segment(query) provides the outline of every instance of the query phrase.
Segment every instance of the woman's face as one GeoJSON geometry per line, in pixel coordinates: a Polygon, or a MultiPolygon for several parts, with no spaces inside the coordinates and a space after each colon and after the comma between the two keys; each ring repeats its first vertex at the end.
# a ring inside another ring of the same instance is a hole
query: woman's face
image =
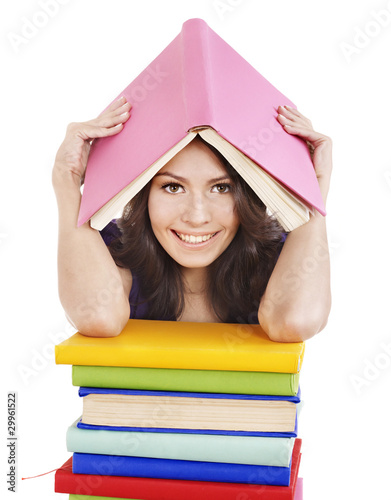
{"type": "Polygon", "coordinates": [[[159,242],[169,255],[180,265],[187,268],[202,268],[208,266],[221,255],[234,238],[239,226],[232,190],[233,185],[223,165],[210,149],[195,138],[162,168],[152,180],[148,203],[149,214],[153,231],[159,242]]]}

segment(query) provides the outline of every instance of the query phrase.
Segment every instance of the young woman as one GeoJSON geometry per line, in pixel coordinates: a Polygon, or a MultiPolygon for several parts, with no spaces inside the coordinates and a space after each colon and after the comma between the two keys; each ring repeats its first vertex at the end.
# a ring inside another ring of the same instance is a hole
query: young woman
{"type": "MultiPolygon", "coordinates": [[[[328,249],[325,218],[316,212],[309,222],[289,233],[283,244],[284,234],[275,219],[267,214],[264,205],[219,153],[197,137],[165,165],[152,180],[127,206],[117,226],[112,224],[101,234],[86,224],[78,228],[76,224],[81,195],[80,191],[92,139],[118,134],[130,116],[131,104],[121,97],[96,119],[87,122],[69,124],[64,142],[58,150],[53,171],[53,184],[59,208],[59,238],[58,263],[60,299],[70,321],[83,335],[108,336],[118,335],[130,317],[185,321],[259,323],[272,340],[294,342],[308,339],[324,328],[331,305],[328,249]]],[[[331,172],[331,142],[329,138],[314,131],[309,120],[296,110],[279,106],[278,120],[287,132],[302,137],[309,145],[320,188],[326,203],[331,172]]]]}

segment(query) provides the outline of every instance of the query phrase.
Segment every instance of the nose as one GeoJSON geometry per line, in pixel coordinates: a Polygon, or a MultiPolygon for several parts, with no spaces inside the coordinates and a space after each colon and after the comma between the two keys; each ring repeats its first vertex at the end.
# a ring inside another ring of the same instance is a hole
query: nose
{"type": "Polygon", "coordinates": [[[210,222],[212,214],[212,208],[207,198],[201,194],[192,194],[187,197],[182,206],[181,215],[182,222],[186,223],[194,227],[199,227],[210,222]]]}

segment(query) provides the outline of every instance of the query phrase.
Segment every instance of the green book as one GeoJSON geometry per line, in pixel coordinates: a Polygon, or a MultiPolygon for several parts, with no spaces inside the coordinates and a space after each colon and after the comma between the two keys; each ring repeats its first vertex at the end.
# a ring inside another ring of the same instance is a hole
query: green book
{"type": "Polygon", "coordinates": [[[72,370],[72,383],[76,386],[123,389],[155,390],[187,392],[199,392],[286,396],[293,396],[297,395],[299,383],[299,373],[244,372],[236,371],[203,370],[181,369],[153,368],[91,366],[81,366],[73,365],[72,370]]]}
{"type": "Polygon", "coordinates": [[[182,460],[190,461],[211,462],[288,467],[291,459],[295,438],[221,435],[177,433],[144,432],[83,429],[77,427],[77,420],[68,429],[66,437],[67,450],[71,452],[105,455],[133,456],[151,458],[182,460]]]}

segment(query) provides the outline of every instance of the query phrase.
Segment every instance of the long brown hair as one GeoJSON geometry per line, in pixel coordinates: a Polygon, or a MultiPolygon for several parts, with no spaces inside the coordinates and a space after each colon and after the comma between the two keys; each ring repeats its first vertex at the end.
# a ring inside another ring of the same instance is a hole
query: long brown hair
{"type": "MultiPolygon", "coordinates": [[[[240,226],[233,240],[227,248],[208,268],[207,292],[214,311],[222,322],[241,323],[256,323],[259,304],[281,249],[283,229],[275,219],[267,213],[265,205],[223,156],[220,152],[197,136],[196,140],[200,140],[210,148],[221,162],[233,183],[233,193],[240,226]]],[[[166,252],[156,238],[151,227],[148,210],[148,202],[150,182],[126,205],[122,218],[117,221],[122,234],[120,238],[113,241],[109,248],[114,259],[119,266],[129,268],[133,275],[138,277],[140,300],[148,303],[146,319],[178,319],[184,308],[184,287],[180,267],[166,252]]]]}

